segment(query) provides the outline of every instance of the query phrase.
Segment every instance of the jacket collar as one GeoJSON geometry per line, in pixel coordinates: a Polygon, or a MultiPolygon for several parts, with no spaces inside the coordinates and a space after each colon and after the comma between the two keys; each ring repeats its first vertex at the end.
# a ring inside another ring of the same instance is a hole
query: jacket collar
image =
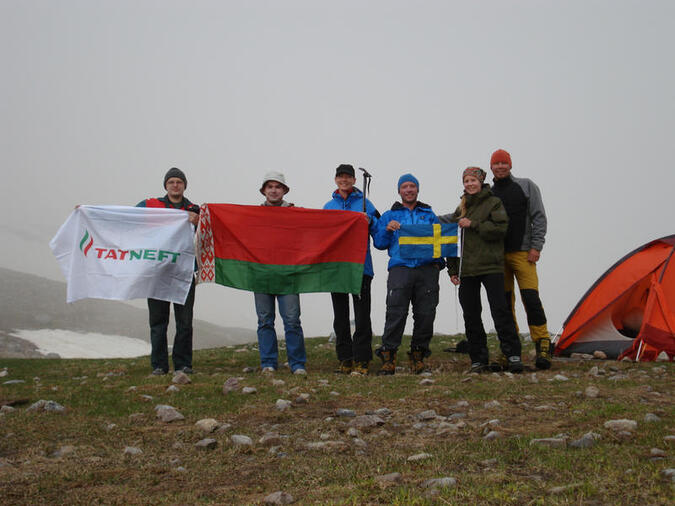
{"type": "MultiPolygon", "coordinates": [[[[420,201],[417,201],[415,207],[414,206],[413,210],[421,209],[419,210],[430,210],[431,206],[420,201]]],[[[391,209],[392,211],[397,210],[408,209],[408,208],[404,206],[401,202],[397,201],[392,205],[391,209]]]]}
{"type": "Polygon", "coordinates": [[[338,190],[333,191],[333,198],[338,198],[342,200],[348,200],[354,197],[361,197],[363,194],[355,185],[352,189],[351,193],[348,195],[347,199],[343,199],[338,190]]]}

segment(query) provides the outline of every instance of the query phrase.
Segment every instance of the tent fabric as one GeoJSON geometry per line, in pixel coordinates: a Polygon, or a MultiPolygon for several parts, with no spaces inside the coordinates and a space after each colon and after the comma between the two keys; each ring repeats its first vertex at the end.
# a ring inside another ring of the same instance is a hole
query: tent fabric
{"type": "Polygon", "coordinates": [[[671,235],[650,242],[632,251],[617,262],[598,279],[580,300],[563,325],[563,332],[556,344],[555,355],[568,355],[575,352],[588,353],[598,350],[603,351],[611,358],[627,357],[638,360],[653,360],[662,352],[666,352],[672,361],[675,352],[675,235],[671,235]]]}

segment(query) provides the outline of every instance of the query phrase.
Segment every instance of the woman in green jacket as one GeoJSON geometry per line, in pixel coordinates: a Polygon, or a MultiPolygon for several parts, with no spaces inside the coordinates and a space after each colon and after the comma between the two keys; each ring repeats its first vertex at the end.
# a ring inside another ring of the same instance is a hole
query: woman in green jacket
{"type": "Polygon", "coordinates": [[[463,173],[464,193],[456,212],[438,217],[442,223],[458,223],[462,237],[461,258],[448,258],[448,269],[452,283],[459,286],[459,298],[462,308],[471,361],[471,373],[487,370],[489,359],[486,334],[481,317],[482,310],[480,289],[482,284],[486,291],[491,313],[500,343],[501,350],[508,361],[508,371],[516,373],[522,372],[521,346],[512,315],[508,307],[504,290],[504,248],[503,241],[508,227],[508,217],[500,199],[492,195],[489,184],[484,184],[486,173],[478,167],[468,167],[463,173]]]}

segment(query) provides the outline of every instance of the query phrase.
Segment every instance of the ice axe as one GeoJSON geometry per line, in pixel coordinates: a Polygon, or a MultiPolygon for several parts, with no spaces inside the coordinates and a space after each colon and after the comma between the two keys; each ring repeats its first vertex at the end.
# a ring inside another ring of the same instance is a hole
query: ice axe
{"type": "Polygon", "coordinates": [[[370,183],[372,176],[367,170],[363,168],[358,169],[363,172],[363,212],[366,213],[366,200],[369,189],[370,183]]]}

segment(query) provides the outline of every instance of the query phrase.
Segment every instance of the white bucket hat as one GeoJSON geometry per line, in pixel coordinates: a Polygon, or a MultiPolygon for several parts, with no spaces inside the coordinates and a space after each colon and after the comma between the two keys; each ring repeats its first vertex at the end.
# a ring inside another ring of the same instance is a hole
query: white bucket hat
{"type": "Polygon", "coordinates": [[[267,182],[272,181],[278,182],[285,187],[285,193],[288,193],[290,190],[286,183],[284,174],[280,172],[276,171],[271,171],[266,173],[263,180],[260,190],[260,193],[264,195],[264,188],[267,182]]]}

